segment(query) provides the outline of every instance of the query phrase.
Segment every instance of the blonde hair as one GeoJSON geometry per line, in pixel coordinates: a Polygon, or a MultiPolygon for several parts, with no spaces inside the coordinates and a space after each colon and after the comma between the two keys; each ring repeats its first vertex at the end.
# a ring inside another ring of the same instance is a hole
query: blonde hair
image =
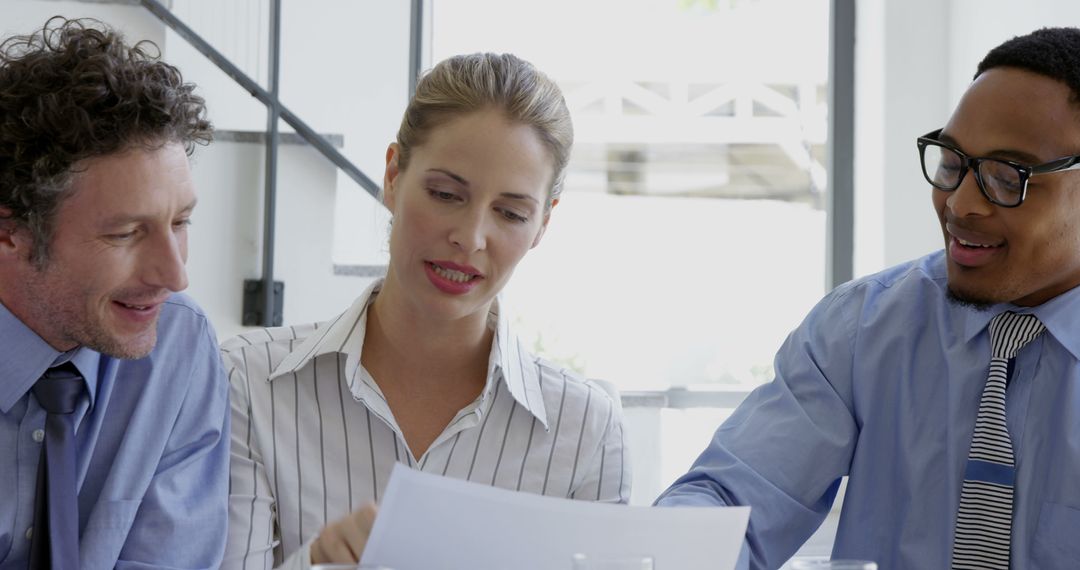
{"type": "Polygon", "coordinates": [[[402,170],[406,169],[413,148],[423,145],[430,132],[438,126],[458,116],[492,108],[501,110],[509,119],[532,127],[553,158],[554,171],[546,207],[550,207],[562,192],[565,173],[573,140],[573,125],[561,91],[552,80],[529,63],[511,54],[476,53],[456,56],[442,61],[421,77],[406,110],[397,135],[397,142],[400,148],[398,162],[402,170]]]}

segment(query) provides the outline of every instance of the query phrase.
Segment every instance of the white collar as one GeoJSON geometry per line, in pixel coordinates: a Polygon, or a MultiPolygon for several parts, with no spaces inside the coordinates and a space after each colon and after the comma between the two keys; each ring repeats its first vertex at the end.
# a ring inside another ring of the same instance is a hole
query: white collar
{"type": "MultiPolygon", "coordinates": [[[[373,281],[348,309],[333,319],[316,326],[316,330],[286,356],[268,377],[268,381],[296,372],[321,355],[335,353],[346,355],[345,373],[351,393],[358,400],[365,400],[372,390],[378,393],[378,400],[385,401],[377,387],[363,382],[353,381],[361,362],[361,353],[366,326],[367,308],[383,285],[383,279],[373,281]]],[[[523,406],[547,428],[548,421],[540,383],[539,371],[532,355],[528,353],[510,327],[507,311],[503,310],[501,297],[495,299],[489,317],[489,325],[494,331],[486,384],[480,399],[480,407],[484,408],[484,402],[494,394],[496,380],[501,379],[515,400],[523,406]]]]}

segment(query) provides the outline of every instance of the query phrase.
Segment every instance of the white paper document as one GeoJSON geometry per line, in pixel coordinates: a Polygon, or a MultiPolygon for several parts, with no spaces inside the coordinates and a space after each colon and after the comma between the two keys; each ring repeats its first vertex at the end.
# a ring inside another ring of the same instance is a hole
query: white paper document
{"type": "Polygon", "coordinates": [[[362,559],[362,564],[386,566],[395,570],[570,570],[575,552],[593,556],[651,556],[656,570],[733,570],[742,544],[749,517],[749,507],[662,508],[615,505],[538,496],[422,473],[400,465],[395,466],[362,559]]]}

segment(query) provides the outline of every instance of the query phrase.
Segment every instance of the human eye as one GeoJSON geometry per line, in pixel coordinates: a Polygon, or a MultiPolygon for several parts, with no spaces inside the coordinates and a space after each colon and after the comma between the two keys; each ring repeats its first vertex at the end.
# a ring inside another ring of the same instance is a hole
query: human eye
{"type": "Polygon", "coordinates": [[[1014,194],[1019,194],[1022,189],[1022,185],[1017,177],[1013,176],[1008,176],[1010,177],[999,178],[995,181],[1005,190],[1014,194]]]}
{"type": "Polygon", "coordinates": [[[436,200],[446,202],[451,202],[460,200],[460,196],[452,192],[432,187],[428,189],[429,195],[436,200]]]}
{"type": "Polygon", "coordinates": [[[172,225],[173,225],[174,230],[178,231],[183,230],[190,226],[192,222],[190,218],[183,218],[174,221],[172,225]]]}
{"type": "Polygon", "coordinates": [[[981,176],[988,189],[999,199],[1006,202],[1016,201],[1023,192],[1024,186],[1020,171],[1008,163],[992,160],[985,160],[981,166],[981,176]]]}
{"type": "Polygon", "coordinates": [[[106,234],[102,237],[107,240],[116,243],[120,243],[132,241],[137,235],[138,231],[134,229],[130,230],[106,234]]]}
{"type": "Polygon", "coordinates": [[[1007,196],[1009,201],[1014,200],[1022,194],[1023,190],[1023,186],[1019,182],[1012,180],[1005,180],[995,179],[992,184],[995,188],[994,191],[1000,196],[1007,196]]]}
{"type": "Polygon", "coordinates": [[[961,169],[963,165],[963,161],[959,155],[954,152],[948,151],[947,150],[942,152],[942,154],[939,165],[939,169],[950,173],[955,172],[961,169]]]}
{"type": "Polygon", "coordinates": [[[517,223],[525,223],[530,219],[526,216],[517,213],[509,209],[505,208],[499,208],[497,210],[499,214],[503,216],[506,220],[517,223]]]}

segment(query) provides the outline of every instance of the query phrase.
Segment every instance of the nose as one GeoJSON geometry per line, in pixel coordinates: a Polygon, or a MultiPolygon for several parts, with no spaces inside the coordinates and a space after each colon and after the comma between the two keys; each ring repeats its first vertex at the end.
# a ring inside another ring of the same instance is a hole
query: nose
{"type": "Polygon", "coordinates": [[[979,216],[985,216],[992,213],[994,206],[985,196],[979,187],[975,171],[969,170],[958,188],[950,192],[946,200],[946,206],[956,217],[979,216]]]}
{"type": "Polygon", "coordinates": [[[144,282],[154,287],[167,289],[173,292],[182,291],[188,287],[188,279],[186,273],[187,243],[186,231],[171,231],[155,240],[153,246],[147,253],[144,260],[144,282]]]}
{"type": "Polygon", "coordinates": [[[474,252],[486,249],[487,229],[488,217],[480,209],[472,209],[464,213],[454,224],[449,235],[450,242],[459,249],[465,252],[474,252]]]}

